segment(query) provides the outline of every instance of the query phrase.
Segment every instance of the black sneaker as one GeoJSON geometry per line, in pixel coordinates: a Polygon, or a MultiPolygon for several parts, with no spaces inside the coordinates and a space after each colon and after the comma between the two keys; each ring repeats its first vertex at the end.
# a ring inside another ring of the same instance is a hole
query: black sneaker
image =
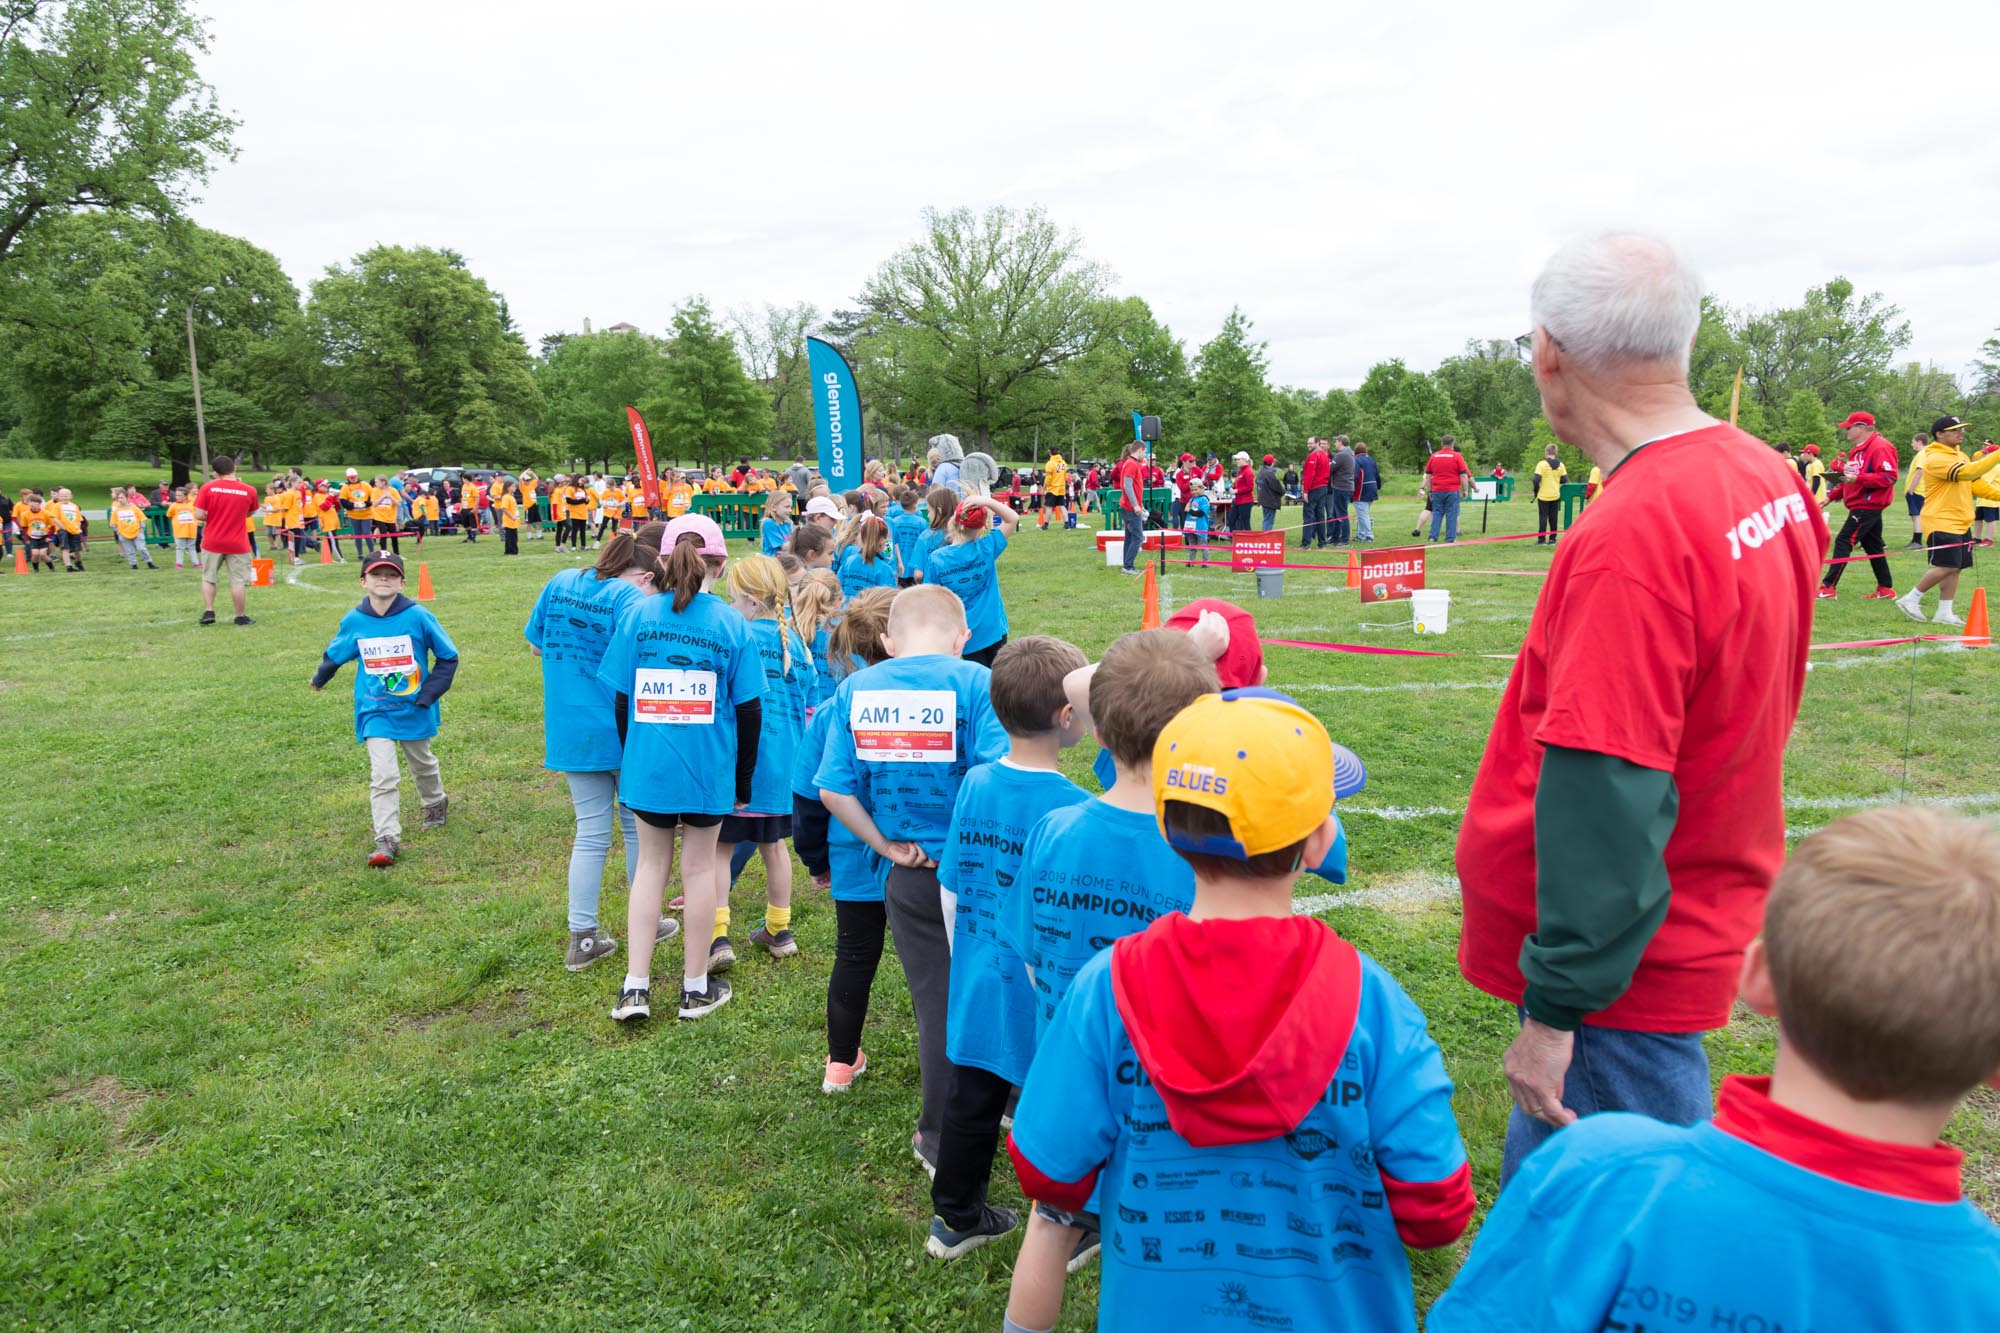
{"type": "Polygon", "coordinates": [[[682,991],[677,1016],[682,1019],[694,1020],[704,1017],[728,1002],[731,996],[731,989],[728,982],[712,976],[707,980],[705,992],[682,991]]]}
{"type": "Polygon", "coordinates": [[[216,622],[215,612],[211,611],[204,611],[199,618],[198,624],[204,626],[214,625],[216,622]]]}
{"type": "Polygon", "coordinates": [[[1101,1248],[1101,1230],[1095,1227],[1085,1229],[1066,1263],[1066,1272],[1072,1274],[1079,1271],[1098,1255],[1101,1248]]]}
{"type": "Polygon", "coordinates": [[[648,1019],[650,1015],[649,990],[644,988],[622,990],[610,1016],[616,1021],[628,1021],[648,1019]]]}
{"type": "Polygon", "coordinates": [[[981,1216],[975,1224],[964,1228],[950,1228],[942,1217],[933,1216],[925,1251],[934,1258],[947,1261],[957,1258],[1014,1230],[1018,1224],[1018,1217],[1012,1210],[988,1206],[982,1206],[981,1216]]]}
{"type": "Polygon", "coordinates": [[[234,617],[233,624],[237,626],[247,626],[254,625],[256,622],[251,618],[246,615],[239,615],[234,617]]]}

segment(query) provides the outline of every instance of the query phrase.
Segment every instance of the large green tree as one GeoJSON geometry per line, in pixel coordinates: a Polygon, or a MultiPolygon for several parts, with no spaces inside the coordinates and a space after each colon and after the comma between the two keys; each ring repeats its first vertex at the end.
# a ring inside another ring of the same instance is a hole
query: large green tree
{"type": "Polygon", "coordinates": [[[788,306],[764,305],[761,310],[739,309],[729,311],[727,322],[749,377],[763,388],[770,402],[773,423],[767,452],[775,458],[805,457],[813,454],[815,441],[813,406],[805,339],[819,325],[819,309],[808,302],[788,306]]]}
{"type": "Polygon", "coordinates": [[[1481,463],[1508,462],[1523,455],[1529,444],[1532,424],[1540,412],[1540,400],[1531,369],[1517,344],[1508,340],[1468,341],[1464,353],[1444,360],[1432,376],[1447,398],[1459,427],[1477,443],[1481,463]]]}
{"type": "Polygon", "coordinates": [[[333,266],[312,287],[306,316],[323,361],[324,399],[347,435],[341,446],[351,455],[410,465],[426,463],[499,464],[533,456],[527,432],[541,403],[522,338],[504,325],[500,300],[455,251],[379,246],[357,256],[350,267],[333,266]]]}
{"type": "Polygon", "coordinates": [[[1253,322],[1233,306],[1217,334],[1200,348],[1184,434],[1197,457],[1211,453],[1225,459],[1238,449],[1256,457],[1280,449],[1279,416],[1267,378],[1267,342],[1252,339],[1253,322]]]}
{"type": "Polygon", "coordinates": [[[770,436],[772,411],[763,391],[747,376],[732,336],[718,327],[706,301],[697,295],[675,311],[659,396],[641,405],[662,462],[692,459],[705,468],[732,459],[760,456],[770,436]]]}
{"type": "MultiPolygon", "coordinates": [[[[189,441],[195,438],[194,395],[189,377],[148,382],[125,394],[103,412],[91,440],[93,452],[103,457],[122,459],[171,457],[185,459],[189,441]]],[[[245,456],[247,469],[260,471],[282,435],[276,423],[252,400],[225,387],[203,385],[202,418],[211,455],[245,456]]],[[[176,474],[175,484],[183,484],[188,477],[176,474]]]]}
{"type": "Polygon", "coordinates": [[[1481,464],[1508,460],[1489,459],[1477,440],[1464,437],[1447,394],[1431,376],[1408,369],[1399,358],[1375,364],[1353,394],[1356,417],[1355,432],[1369,443],[1384,467],[1416,468],[1447,433],[1458,436],[1457,444],[1472,463],[1481,464]]]}
{"type": "Polygon", "coordinates": [[[1782,417],[1782,443],[1792,448],[1813,444],[1825,447],[1833,443],[1835,432],[1824,403],[1812,390],[1803,388],[1794,391],[1786,401],[1782,417]]]}
{"type": "MultiPolygon", "coordinates": [[[[1909,362],[1899,372],[1879,377],[1874,396],[1874,409],[1879,431],[1896,446],[1903,461],[1907,463],[1911,457],[1910,442],[1916,432],[1926,431],[1938,416],[1946,414],[1966,415],[1968,408],[1956,378],[1934,365],[1909,362]]],[[[1994,423],[1985,423],[1989,434],[1994,423]]]]}
{"type": "Polygon", "coordinates": [[[110,209],[174,217],[185,204],[189,185],[206,179],[212,160],[232,155],[229,133],[235,128],[196,69],[196,57],[206,51],[202,22],[182,0],[5,0],[0,5],[0,107],[4,107],[5,169],[0,172],[0,264],[11,262],[17,248],[37,227],[74,210],[110,209]]]}
{"type": "Polygon", "coordinates": [[[1062,369],[1100,348],[1119,326],[1121,309],[1109,296],[1110,273],[1083,257],[1077,237],[1060,231],[1038,208],[1018,213],[997,207],[978,215],[967,209],[925,212],[926,235],[888,260],[866,286],[855,351],[868,365],[867,386],[877,410],[891,409],[898,420],[968,436],[968,447],[989,448],[1004,434],[1012,443],[1037,426],[1067,433],[1073,420],[1090,410],[1099,376],[1064,378],[1062,369]]]}
{"type": "MultiPolygon", "coordinates": [[[[279,461],[304,461],[314,441],[318,414],[309,390],[317,359],[307,338],[296,289],[271,255],[248,242],[183,223],[165,224],[129,215],[99,211],[55,217],[38,227],[0,274],[0,377],[20,407],[27,444],[50,456],[96,455],[108,446],[97,430],[102,414],[124,395],[146,385],[188,377],[188,320],[193,324],[204,390],[229,390],[254,403],[271,429],[259,438],[259,451],[279,461]]],[[[192,432],[165,450],[178,472],[195,454],[192,432]]]]}
{"type": "Polygon", "coordinates": [[[665,345],[634,330],[565,336],[555,343],[549,356],[535,366],[535,379],[542,401],[535,461],[550,465],[582,460],[607,471],[632,459],[632,447],[626,407],[645,403],[659,396],[668,377],[665,345]]]}
{"type": "Polygon", "coordinates": [[[1748,316],[1736,330],[1746,371],[1745,395],[1754,394],[1769,414],[1774,415],[1799,391],[1810,391],[1824,404],[1845,411],[1873,407],[1875,387],[1911,339],[1911,330],[1900,309],[1878,292],[1858,297],[1850,280],[1839,277],[1807,291],[1801,304],[1748,316]]]}

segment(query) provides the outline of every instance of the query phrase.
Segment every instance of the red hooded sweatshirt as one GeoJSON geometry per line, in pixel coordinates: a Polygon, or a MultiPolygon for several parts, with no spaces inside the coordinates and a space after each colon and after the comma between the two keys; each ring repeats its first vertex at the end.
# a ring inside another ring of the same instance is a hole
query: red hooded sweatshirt
{"type": "Polygon", "coordinates": [[[1898,468],[1898,456],[1895,446],[1877,432],[1848,453],[1846,467],[1847,480],[1840,497],[1851,511],[1884,510],[1894,497],[1898,468]]]}

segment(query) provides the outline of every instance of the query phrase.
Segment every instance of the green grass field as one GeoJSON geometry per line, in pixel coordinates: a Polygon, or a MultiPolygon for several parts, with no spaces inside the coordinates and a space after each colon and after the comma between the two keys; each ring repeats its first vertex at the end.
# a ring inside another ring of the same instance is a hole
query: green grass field
{"type": "MultiPolygon", "coordinates": [[[[735,1003],[708,1022],[624,1030],[607,1020],[619,964],[571,975],[560,967],[571,814],[561,779],[542,770],[539,675],[520,628],[557,559],[544,541],[505,561],[496,542],[430,544],[437,613],[464,653],[437,747],[453,806],[446,831],[406,834],[406,857],[392,872],[367,871],[366,759],[353,740],[346,679],[319,696],[306,683],[338,616],[358,598],[353,567],[307,565],[296,582],[252,591],[253,628],[198,628],[195,575],[130,570],[98,549],[86,575],[0,576],[0,729],[13,740],[0,794],[0,1325],[25,1328],[204,1327],[991,1329],[1001,1320],[1013,1241],[942,1268],[922,1255],[928,1191],[907,1147],[917,1104],[914,1034],[898,968],[882,969],[866,1037],[871,1073],[844,1099],[818,1092],[833,916],[823,895],[801,894],[795,920],[805,953],[777,964],[743,947],[735,1003]]],[[[1512,1014],[1458,979],[1453,839],[1508,663],[1480,658],[1389,658],[1271,649],[1271,674],[1369,762],[1369,788],[1344,809],[1355,872],[1345,892],[1305,879],[1298,894],[1397,975],[1427,1013],[1458,1085],[1456,1106],[1483,1200],[1494,1190],[1507,1101],[1499,1066],[1512,1014]]],[[[1790,751],[1787,791],[1796,833],[1901,793],[2000,812],[1991,742],[1975,719],[1995,680],[1992,655],[1930,648],[1819,652],[1790,751]]],[[[1360,608],[1338,574],[1292,572],[1284,598],[1256,602],[1247,575],[1174,569],[1168,601],[1218,594],[1245,601],[1269,636],[1506,654],[1523,638],[1539,580],[1549,554],[1531,542],[1462,547],[1436,556],[1430,582],[1454,593],[1449,636],[1415,640],[1401,604],[1360,608]]],[[[1022,532],[1001,565],[1014,629],[1063,634],[1093,655],[1140,620],[1139,583],[1106,568],[1085,534],[1022,532]]],[[[1969,1188],[1989,1211],[2000,1208],[2000,1100],[1983,1093],[1949,1131],[1970,1154],[1969,1188]]],[[[1913,628],[1884,603],[1857,601],[1865,576],[1820,611],[1819,640],[1889,637],[1913,628]]],[[[1748,1014],[1709,1042],[1717,1073],[1767,1069],[1774,1030],[1748,1014]]],[[[1461,1259],[1464,1246],[1415,1259],[1422,1302],[1433,1300],[1461,1259]]],[[[738,940],[758,919],[762,872],[753,861],[733,900],[738,940]]],[[[1074,1280],[1063,1328],[1092,1325],[1095,1271],[1074,1280]]],[[[622,862],[608,874],[604,917],[623,936],[622,862]]],[[[1380,503],[1378,531],[1406,535],[1414,502],[1380,503]]],[[[1531,505],[1494,507],[1495,533],[1533,525],[1531,505]]],[[[1004,1162],[995,1173],[998,1202],[1019,1199],[1004,1162]]]]}

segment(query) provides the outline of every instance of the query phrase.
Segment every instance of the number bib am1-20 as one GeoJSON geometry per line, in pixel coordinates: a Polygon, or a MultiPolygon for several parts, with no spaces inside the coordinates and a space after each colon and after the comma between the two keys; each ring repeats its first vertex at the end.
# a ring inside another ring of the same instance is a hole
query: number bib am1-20
{"type": "Polygon", "coordinates": [[[953,690],[856,690],[851,699],[850,727],[857,761],[865,762],[953,763],[957,760],[956,747],[957,696],[953,690]]]}
{"type": "Polygon", "coordinates": [[[679,725],[713,725],[715,721],[715,701],[717,693],[717,674],[711,670],[640,668],[636,672],[635,693],[632,699],[632,720],[643,723],[679,725]]]}

